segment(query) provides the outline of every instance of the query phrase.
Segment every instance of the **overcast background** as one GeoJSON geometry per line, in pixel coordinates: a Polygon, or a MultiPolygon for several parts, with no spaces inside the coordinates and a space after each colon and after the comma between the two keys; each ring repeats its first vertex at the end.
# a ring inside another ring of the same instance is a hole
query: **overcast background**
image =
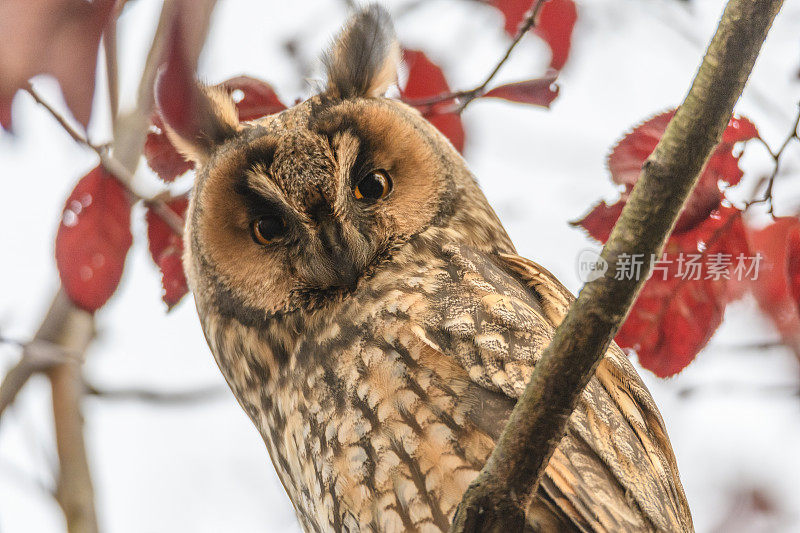
{"type": "MultiPolygon", "coordinates": [[[[91,398],[85,400],[86,429],[101,528],[110,533],[299,531],[299,527],[259,436],[226,388],[205,343],[190,297],[167,315],[161,302],[159,274],[149,258],[141,211],[134,214],[134,243],[119,292],[97,315],[98,337],[87,354],[86,373],[91,383],[104,388],[138,387],[167,392],[211,387],[221,392],[193,405],[169,406],[91,398]]],[[[498,101],[476,101],[464,114],[467,137],[465,157],[522,254],[548,266],[573,292],[579,289],[575,258],[581,250],[595,247],[580,230],[568,226],[600,199],[617,199],[605,166],[605,155],[624,132],[652,115],[681,102],[724,5],[722,0],[581,0],[571,56],[560,78],[561,93],[550,111],[498,101]]],[[[722,327],[696,361],[676,378],[661,381],[645,370],[641,371],[666,420],[698,531],[800,531],[800,382],[797,361],[787,349],[753,350],[746,346],[778,338],[750,298],[729,307],[722,327]]],[[[9,338],[30,339],[59,284],[53,258],[53,242],[63,203],[77,179],[97,163],[93,154],[77,146],[27,95],[19,95],[14,106],[16,137],[0,134],[0,332],[9,338]]],[[[310,94],[305,68],[287,55],[282,45],[290,38],[298,43],[299,57],[319,76],[318,54],[346,17],[345,1],[295,1],[219,0],[200,67],[201,77],[214,83],[243,73],[269,80],[287,104],[310,94]]],[[[38,376],[26,387],[0,424],[0,530],[4,533],[63,532],[64,520],[54,500],[40,488],[53,486],[54,445],[52,440],[49,386],[38,376]]],[[[398,17],[397,32],[405,46],[423,49],[443,67],[453,89],[471,88],[484,77],[508,44],[499,11],[467,0],[432,0],[398,17]]],[[[751,118],[772,146],[780,144],[789,129],[800,93],[800,3],[789,1],[780,14],[737,110],[751,118]]],[[[158,0],[136,0],[128,5],[119,23],[122,105],[131,104],[160,8],[158,0]]],[[[510,81],[539,76],[550,59],[545,44],[531,36],[525,38],[497,80],[510,81]]],[[[775,191],[778,214],[796,214],[800,205],[800,150],[795,147],[775,191]]],[[[744,198],[771,164],[760,147],[751,145],[742,163],[748,174],[740,188],[744,198]]],[[[104,86],[98,82],[97,104],[90,135],[98,142],[108,138],[104,86]]],[[[152,193],[160,186],[144,164],[137,175],[137,189],[152,193]]],[[[14,348],[0,345],[0,371],[9,368],[19,355],[14,348]]],[[[58,103],[53,81],[37,78],[36,86],[58,103]]],[[[386,2],[394,12],[410,2],[386,2]]],[[[185,178],[175,188],[188,189],[185,178]]]]}

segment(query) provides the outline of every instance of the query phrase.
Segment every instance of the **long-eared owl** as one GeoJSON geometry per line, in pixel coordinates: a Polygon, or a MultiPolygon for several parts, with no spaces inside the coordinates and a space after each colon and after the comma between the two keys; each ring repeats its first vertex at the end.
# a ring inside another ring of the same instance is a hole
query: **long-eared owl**
{"type": "MultiPolygon", "coordinates": [[[[483,466],[541,354],[574,297],[545,269],[519,255],[463,160],[447,139],[411,107],[383,95],[396,80],[400,51],[387,13],[372,5],[353,16],[323,59],[328,81],[320,93],[280,113],[241,124],[228,94],[193,84],[191,107],[159,105],[171,139],[198,168],[186,225],[185,266],[208,344],[233,392],[261,434],[302,526],[308,531],[446,531],[464,491],[483,466]]],[[[585,391],[526,511],[531,531],[690,531],[692,521],[665,426],[649,393],[620,349],[612,344],[585,391]]]]}

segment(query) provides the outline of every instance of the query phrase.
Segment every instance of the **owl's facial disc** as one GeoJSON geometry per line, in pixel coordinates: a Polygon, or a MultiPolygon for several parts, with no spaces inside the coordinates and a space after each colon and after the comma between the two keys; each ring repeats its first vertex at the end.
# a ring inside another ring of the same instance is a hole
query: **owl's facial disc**
{"type": "MultiPolygon", "coordinates": [[[[233,101],[225,91],[203,87],[185,76],[165,77],[169,89],[183,79],[182,93],[197,106],[159,106],[168,136],[182,153],[196,163],[197,175],[187,219],[185,266],[200,309],[210,305],[248,321],[300,309],[317,310],[327,288],[354,288],[387,263],[411,257],[402,253],[404,245],[420,234],[471,221],[470,214],[459,210],[463,197],[482,206],[481,213],[494,222],[493,215],[460,156],[447,141],[420,113],[400,102],[381,97],[396,79],[400,53],[387,12],[373,5],[352,18],[323,59],[329,79],[323,92],[283,112],[240,124],[233,101]]],[[[471,232],[481,243],[492,243],[496,235],[471,223],[471,232]]]]}
{"type": "Polygon", "coordinates": [[[374,235],[364,223],[360,229],[350,216],[337,215],[328,201],[320,197],[308,207],[305,237],[298,242],[298,253],[292,254],[295,259],[295,267],[300,278],[310,287],[318,288],[339,287],[350,287],[354,285],[375,257],[377,249],[374,235]]]}

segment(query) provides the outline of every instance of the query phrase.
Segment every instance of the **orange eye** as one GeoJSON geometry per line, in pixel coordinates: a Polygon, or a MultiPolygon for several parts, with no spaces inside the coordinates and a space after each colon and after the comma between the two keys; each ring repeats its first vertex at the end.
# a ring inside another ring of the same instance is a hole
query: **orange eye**
{"type": "Polygon", "coordinates": [[[375,170],[368,174],[358,182],[353,192],[356,199],[368,201],[374,201],[385,198],[392,191],[392,183],[387,173],[382,170],[375,170]]]}
{"type": "Polygon", "coordinates": [[[252,222],[251,227],[253,240],[258,244],[266,245],[271,243],[284,234],[285,226],[281,217],[272,215],[260,218],[252,222]]]}

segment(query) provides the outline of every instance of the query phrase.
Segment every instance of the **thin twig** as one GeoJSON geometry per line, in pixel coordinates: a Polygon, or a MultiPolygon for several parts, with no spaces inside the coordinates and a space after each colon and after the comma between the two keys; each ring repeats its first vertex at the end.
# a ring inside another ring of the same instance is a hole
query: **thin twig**
{"type": "Polygon", "coordinates": [[[728,350],[741,351],[747,353],[751,353],[755,354],[755,352],[771,349],[782,348],[786,347],[785,341],[759,341],[761,342],[756,342],[732,345],[730,346],[718,346],[718,348],[728,350]]]}
{"type": "Polygon", "coordinates": [[[436,104],[453,100],[458,102],[453,112],[460,113],[474,100],[482,96],[491,82],[509,59],[513,51],[528,31],[535,27],[537,18],[542,7],[547,0],[537,0],[526,13],[518,28],[514,38],[505,51],[503,55],[483,81],[477,86],[471,89],[445,93],[427,98],[402,100],[407,104],[417,107],[432,106],[436,104]]]}
{"type": "Polygon", "coordinates": [[[755,384],[747,382],[719,382],[697,385],[685,386],[677,390],[677,396],[681,399],[685,400],[700,393],[730,393],[735,391],[738,394],[745,393],[762,394],[800,395],[800,387],[796,384],[755,384]]]}
{"type": "Polygon", "coordinates": [[[765,148],[773,160],[773,169],[770,175],[763,181],[766,181],[766,186],[762,195],[745,203],[744,210],[748,209],[755,204],[767,203],[768,207],[767,212],[774,218],[774,211],[773,190],[775,181],[780,172],[782,158],[788,146],[795,140],[800,140],[800,101],[798,104],[798,110],[794,119],[792,129],[782,143],[780,147],[776,152],[772,150],[766,141],[759,137],[757,139],[765,148]]]}
{"type": "MultiPolygon", "coordinates": [[[[36,339],[28,343],[21,344],[22,352],[20,359],[6,374],[0,384],[0,418],[8,406],[14,401],[17,395],[31,376],[37,373],[48,369],[57,364],[68,362],[81,363],[81,358],[77,355],[69,352],[58,345],[41,339],[36,339]]],[[[17,345],[19,341],[10,341],[17,345]]]]}
{"type": "Polygon", "coordinates": [[[103,35],[103,41],[106,71],[106,78],[109,95],[109,103],[112,125],[112,132],[116,124],[117,117],[119,110],[119,84],[117,46],[117,38],[116,31],[118,14],[116,12],[109,20],[103,35]]]}
{"type": "Polygon", "coordinates": [[[226,388],[213,386],[178,392],[166,392],[133,387],[129,388],[105,389],[85,383],[86,394],[103,399],[128,401],[127,400],[158,404],[195,404],[216,399],[224,395],[226,388]]]}
{"type": "Polygon", "coordinates": [[[35,101],[47,110],[51,115],[76,142],[93,150],[100,159],[101,165],[125,187],[133,197],[142,201],[162,218],[177,235],[183,235],[184,219],[172,210],[164,201],[158,198],[144,198],[132,188],[133,176],[127,168],[109,152],[107,145],[97,145],[91,142],[73,127],[69,123],[64,116],[60,113],[39,94],[29,83],[25,89],[35,101]]]}
{"type": "MultiPolygon", "coordinates": [[[[80,385],[81,365],[64,361],[50,367],[47,371],[51,386],[54,429],[59,466],[56,485],[56,499],[64,513],[69,533],[97,533],[98,527],[94,504],[94,491],[89,469],[83,432],[83,420],[80,404],[81,389],[75,386],[80,385]]],[[[94,321],[92,315],[75,307],[62,288],[58,292],[34,338],[35,341],[43,341],[60,346],[66,352],[81,358],[94,336],[94,321]]]]}

